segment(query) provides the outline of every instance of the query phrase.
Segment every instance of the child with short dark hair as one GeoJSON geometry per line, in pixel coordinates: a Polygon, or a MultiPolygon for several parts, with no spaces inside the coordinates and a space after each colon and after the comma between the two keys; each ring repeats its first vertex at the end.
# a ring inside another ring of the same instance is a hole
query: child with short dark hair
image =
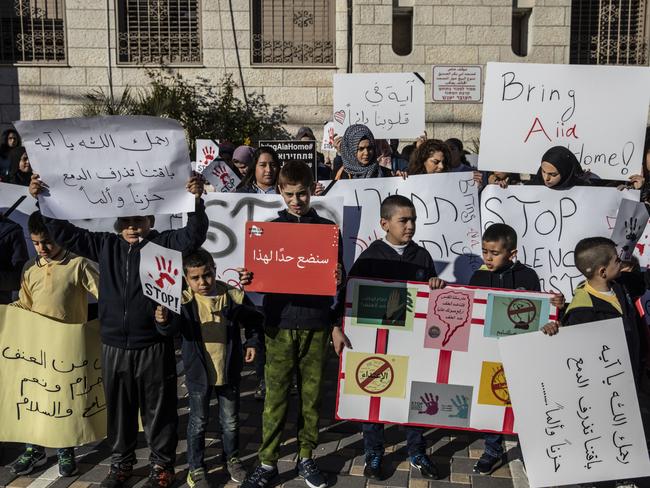
{"type": "MultiPolygon", "coordinates": [[[[264,488],[278,475],[277,466],[281,437],[287,418],[289,394],[294,368],[298,377],[299,410],[297,423],[300,427],[297,435],[298,453],[297,472],[310,488],[324,488],[327,483],[311,456],[318,442],[318,422],[323,380],[323,370],[327,354],[331,327],[334,322],[333,297],[268,293],[264,297],[266,360],[265,368],[266,392],[263,416],[263,431],[262,442],[258,453],[260,464],[243,484],[243,488],[264,488]]],[[[280,171],[278,181],[279,190],[287,207],[274,222],[321,224],[334,225],[332,221],[320,217],[311,206],[311,196],[315,188],[312,171],[307,165],[301,162],[287,162],[280,171]]],[[[249,285],[254,277],[244,268],[239,268],[241,285],[249,285]]],[[[339,262],[336,273],[337,285],[342,281],[342,249],[339,245],[339,262]]]]}
{"type": "MultiPolygon", "coordinates": [[[[26,263],[23,270],[18,300],[11,305],[31,311],[57,321],[72,324],[84,324],[88,319],[88,292],[97,298],[99,277],[95,264],[86,259],[75,255],[57,245],[51,238],[39,212],[31,213],[28,222],[28,228],[37,256],[26,263]]],[[[29,473],[35,468],[48,462],[43,446],[27,444],[25,452],[12,464],[12,471],[21,476],[29,473]]],[[[77,469],[73,447],[58,448],[59,475],[66,477],[76,475],[77,469]]]]}
{"type": "MultiPolygon", "coordinates": [[[[484,263],[471,277],[468,285],[473,286],[513,290],[541,291],[539,279],[535,271],[517,260],[517,235],[515,230],[509,225],[502,223],[495,223],[484,230],[482,240],[482,256],[484,263]]],[[[485,434],[485,451],[473,467],[474,472],[480,474],[491,474],[504,463],[503,436],[500,434],[485,434]]],[[[565,300],[562,294],[556,293],[551,300],[551,304],[560,309],[564,307],[565,300]]]]}
{"type": "MultiPolygon", "coordinates": [[[[380,225],[386,233],[384,238],[372,242],[367,249],[362,252],[350,270],[349,277],[356,277],[408,281],[428,282],[431,289],[441,289],[447,284],[437,276],[433,259],[427,250],[413,241],[416,228],[416,210],[411,200],[401,195],[391,195],[383,200],[380,209],[380,225]]],[[[384,476],[382,469],[382,460],[384,452],[384,424],[368,422],[362,424],[365,455],[364,477],[374,480],[382,480],[384,476]]],[[[426,441],[423,436],[425,428],[407,426],[406,431],[407,445],[411,466],[416,467],[425,478],[436,479],[440,476],[438,470],[426,453],[426,441]]],[[[349,340],[344,334],[339,326],[334,326],[332,334],[335,351],[340,355],[344,347],[351,347],[349,340]]],[[[338,301],[339,315],[343,317],[343,310],[345,299],[345,290],[341,290],[338,301]]]]}

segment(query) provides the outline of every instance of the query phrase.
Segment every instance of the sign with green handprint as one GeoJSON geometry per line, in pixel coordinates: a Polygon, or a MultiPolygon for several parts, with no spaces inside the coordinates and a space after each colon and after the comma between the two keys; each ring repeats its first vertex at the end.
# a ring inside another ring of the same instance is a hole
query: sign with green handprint
{"type": "Polygon", "coordinates": [[[473,387],[464,385],[443,384],[413,381],[411,387],[408,422],[416,424],[464,427],[469,427],[473,387]]]}
{"type": "Polygon", "coordinates": [[[413,326],[414,308],[417,292],[415,288],[409,288],[406,283],[389,283],[385,285],[378,282],[372,285],[357,283],[353,291],[352,314],[352,325],[412,331],[413,326]]]}

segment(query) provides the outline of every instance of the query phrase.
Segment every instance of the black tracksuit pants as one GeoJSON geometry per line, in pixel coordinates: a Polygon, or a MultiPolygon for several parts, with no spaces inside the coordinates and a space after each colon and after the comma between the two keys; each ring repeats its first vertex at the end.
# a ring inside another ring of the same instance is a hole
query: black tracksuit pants
{"type": "Polygon", "coordinates": [[[150,458],[151,464],[156,464],[173,469],[178,438],[177,433],[178,422],[177,409],[177,381],[174,349],[170,340],[139,349],[124,349],[102,344],[102,372],[107,408],[107,420],[108,442],[111,448],[111,464],[136,464],[135,452],[138,432],[138,413],[140,412],[147,442],[151,451],[150,458]]]}

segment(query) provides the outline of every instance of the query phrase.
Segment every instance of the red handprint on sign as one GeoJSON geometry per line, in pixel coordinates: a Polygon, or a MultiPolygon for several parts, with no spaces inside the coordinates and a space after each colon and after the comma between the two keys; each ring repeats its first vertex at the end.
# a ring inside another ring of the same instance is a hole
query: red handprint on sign
{"type": "Polygon", "coordinates": [[[332,147],[334,144],[334,135],[335,137],[334,127],[330,127],[328,131],[328,142],[332,147]]]}
{"type": "Polygon", "coordinates": [[[420,398],[425,408],[417,413],[423,414],[434,415],[438,413],[439,408],[438,405],[439,397],[437,394],[434,399],[434,394],[426,393],[422,396],[420,398]]]}
{"type": "Polygon", "coordinates": [[[155,256],[156,262],[159,273],[159,278],[155,279],[153,275],[150,273],[147,274],[154,280],[157,287],[162,289],[165,281],[167,281],[171,287],[173,285],[177,282],[176,281],[175,277],[177,277],[179,272],[177,268],[173,268],[172,259],[167,262],[163,256],[155,256]]]}
{"type": "Polygon", "coordinates": [[[208,147],[204,147],[202,151],[203,153],[203,164],[207,166],[215,157],[215,151],[214,147],[210,146],[208,147]]]}
{"type": "Polygon", "coordinates": [[[225,164],[220,164],[222,165],[217,166],[212,169],[212,174],[218,178],[223,186],[223,191],[228,192],[234,190],[234,181],[228,172],[227,167],[226,169],[225,164]]]}

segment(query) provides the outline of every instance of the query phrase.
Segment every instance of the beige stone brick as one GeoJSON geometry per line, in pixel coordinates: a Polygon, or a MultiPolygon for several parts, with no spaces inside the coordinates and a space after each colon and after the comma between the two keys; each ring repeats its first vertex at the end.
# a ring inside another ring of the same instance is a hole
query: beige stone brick
{"type": "Polygon", "coordinates": [[[429,484],[428,480],[424,479],[410,478],[408,488],[428,488],[429,484]]]}
{"type": "Polygon", "coordinates": [[[106,4],[104,0],[67,0],[65,2],[67,10],[78,10],[82,9],[87,10],[100,10],[105,11],[106,7],[106,4]]]}
{"type": "Polygon", "coordinates": [[[279,87],[266,87],[264,90],[264,94],[271,105],[277,104],[296,105],[317,105],[317,89],[309,87],[293,87],[289,88],[279,87]]]}
{"type": "MultiPolygon", "coordinates": [[[[106,66],[108,58],[107,49],[105,48],[76,48],[68,50],[68,61],[71,66],[80,66],[91,67],[106,66]]],[[[113,46],[111,55],[113,60],[116,60],[113,56],[115,51],[113,46]]]]}
{"type": "Polygon", "coordinates": [[[239,49],[239,62],[237,56],[237,51],[234,49],[223,49],[224,63],[225,68],[237,68],[240,61],[242,66],[250,66],[250,51],[239,49]]]}
{"type": "Polygon", "coordinates": [[[307,125],[308,126],[316,126],[322,124],[326,120],[330,120],[332,117],[332,106],[322,106],[314,105],[312,106],[293,106],[287,107],[287,123],[299,126],[307,125]]]}
{"type": "Polygon", "coordinates": [[[546,6],[557,6],[570,7],[571,5],[571,0],[540,0],[540,4],[546,6]]]}
{"type": "MultiPolygon", "coordinates": [[[[229,33],[221,30],[211,30],[204,29],[202,33],[202,37],[203,49],[221,49],[223,46],[223,37],[229,33]]],[[[230,36],[232,39],[232,35],[230,32],[230,36]]]]}
{"type": "Polygon", "coordinates": [[[360,63],[379,63],[380,57],[380,45],[373,45],[365,44],[359,46],[359,51],[358,58],[360,63]]]}
{"type": "Polygon", "coordinates": [[[526,61],[530,62],[539,63],[554,63],[554,54],[555,48],[551,46],[533,46],[529,51],[526,61]]]}
{"type": "Polygon", "coordinates": [[[565,10],[563,7],[547,6],[536,6],[533,10],[532,17],[532,21],[535,26],[565,26],[565,10]]]}
{"type": "MultiPolygon", "coordinates": [[[[392,25],[393,21],[393,17],[392,6],[388,5],[378,5],[374,7],[374,25],[392,25]]],[[[366,12],[369,9],[361,9],[361,16],[364,17],[366,12]]]]}
{"type": "MultiPolygon", "coordinates": [[[[85,48],[102,48],[106,49],[108,44],[108,37],[105,29],[102,30],[98,29],[68,29],[67,33],[68,49],[74,49],[78,47],[85,48]]],[[[111,36],[111,47],[114,47],[114,40],[111,36]]]]}
{"type": "Polygon", "coordinates": [[[425,59],[427,63],[434,64],[448,64],[452,63],[461,64],[474,64],[478,62],[478,46],[459,46],[430,46],[426,47],[426,54],[425,59]]]}
{"type": "Polygon", "coordinates": [[[17,68],[10,68],[10,77],[11,80],[15,80],[16,72],[17,71],[18,82],[20,86],[27,85],[41,85],[41,72],[40,68],[36,67],[19,67],[17,68]]]}
{"type": "MultiPolygon", "coordinates": [[[[251,45],[250,31],[236,31],[237,35],[237,44],[240,49],[249,49],[251,45]]],[[[231,29],[224,29],[220,36],[223,47],[228,48],[235,48],[235,40],[231,29]]]]}
{"type": "Polygon", "coordinates": [[[438,122],[433,124],[433,129],[430,137],[438,139],[445,140],[454,137],[458,138],[462,137],[463,131],[463,123],[438,122]]]}
{"type": "Polygon", "coordinates": [[[525,61],[529,58],[519,56],[514,53],[511,45],[504,45],[499,47],[499,55],[498,57],[500,62],[520,62],[525,61]]]}
{"type": "Polygon", "coordinates": [[[453,25],[453,7],[449,6],[433,6],[433,25],[453,25]]]}
{"type": "Polygon", "coordinates": [[[507,27],[485,26],[467,26],[467,44],[482,45],[511,45],[511,30],[507,27]]]}
{"type": "Polygon", "coordinates": [[[333,88],[318,87],[318,92],[317,99],[318,105],[333,105],[333,88]]]}
{"type": "Polygon", "coordinates": [[[79,111],[80,105],[60,105],[62,104],[51,105],[41,105],[41,118],[46,119],[55,119],[72,117],[80,115],[79,111]]]}
{"type": "Polygon", "coordinates": [[[86,84],[86,68],[58,67],[41,67],[43,78],[49,83],[61,85],[75,85],[86,84]]]}
{"type": "Polygon", "coordinates": [[[133,86],[146,86],[150,84],[150,80],[146,73],[144,69],[136,67],[125,67],[121,69],[122,81],[124,85],[133,86]]]}
{"type": "Polygon", "coordinates": [[[467,122],[480,123],[481,119],[482,111],[482,105],[473,103],[471,104],[454,104],[453,109],[453,120],[457,122],[467,122]]]}
{"type": "Polygon", "coordinates": [[[554,58],[552,62],[560,64],[568,64],[570,57],[569,46],[558,46],[554,48],[554,58]]]}
{"type": "Polygon", "coordinates": [[[407,55],[403,56],[395,54],[392,48],[392,45],[380,45],[380,62],[383,66],[384,63],[393,64],[424,64],[424,46],[420,45],[414,45],[411,53],[407,55]]]}
{"type": "Polygon", "coordinates": [[[202,51],[203,65],[209,68],[223,68],[224,66],[223,50],[221,48],[217,49],[208,49],[204,48],[202,51]]]}
{"type": "Polygon", "coordinates": [[[466,44],[467,38],[467,27],[463,26],[445,26],[445,43],[449,45],[462,45],[466,44]]]}
{"type": "Polygon", "coordinates": [[[416,45],[427,46],[433,44],[441,44],[445,41],[446,29],[444,26],[430,26],[418,25],[414,27],[413,43],[416,45]]]}
{"type": "Polygon", "coordinates": [[[20,94],[20,104],[36,104],[57,103],[59,99],[59,86],[45,85],[43,86],[29,86],[21,87],[20,94]]]}
{"type": "MultiPolygon", "coordinates": [[[[444,122],[452,120],[453,114],[453,105],[449,104],[437,103],[427,103],[425,106],[425,120],[428,122],[444,122]]],[[[432,135],[429,137],[433,137],[432,135]]]]}
{"type": "Polygon", "coordinates": [[[479,64],[485,64],[492,61],[500,61],[500,46],[478,46],[478,60],[479,64]]]}
{"type": "Polygon", "coordinates": [[[380,29],[373,25],[355,25],[353,31],[353,42],[356,44],[366,44],[385,43],[390,44],[392,40],[391,37],[391,29],[380,29]]]}
{"type": "Polygon", "coordinates": [[[564,46],[569,44],[570,36],[570,29],[568,26],[564,27],[554,27],[536,26],[534,30],[534,41],[536,45],[543,45],[564,46]]]}
{"type": "MultiPolygon", "coordinates": [[[[19,107],[20,107],[20,114],[19,119],[28,120],[37,120],[41,119],[41,110],[40,105],[34,104],[27,104],[21,103],[19,107]]],[[[2,120],[6,120],[4,117],[4,115],[2,120]]]]}
{"type": "Polygon", "coordinates": [[[478,6],[455,6],[453,12],[453,20],[455,25],[491,25],[491,11],[490,7],[478,6]]]}
{"type": "Polygon", "coordinates": [[[332,84],[332,76],[335,70],[331,69],[285,69],[283,72],[283,86],[290,86],[315,87],[324,87],[331,88],[332,84]]]}
{"type": "MultiPolygon", "coordinates": [[[[108,85],[108,69],[105,67],[97,67],[93,68],[86,68],[86,82],[89,87],[103,86],[108,85]]],[[[112,71],[112,79],[114,85],[122,85],[122,74],[121,70],[114,67],[112,71]]]]}
{"type": "Polygon", "coordinates": [[[450,480],[452,483],[456,483],[469,484],[470,482],[470,478],[469,474],[459,473],[451,473],[450,476],[450,480]]]}
{"type": "Polygon", "coordinates": [[[106,29],[107,25],[106,21],[107,19],[106,15],[102,15],[93,10],[66,8],[66,29],[106,29]]]}
{"type": "MultiPolygon", "coordinates": [[[[60,105],[78,105],[82,104],[85,100],[85,95],[89,92],[94,89],[94,87],[90,87],[83,85],[85,86],[66,86],[60,87],[59,92],[60,95],[59,100],[60,105]]],[[[114,89],[114,94],[118,95],[117,94],[114,89]]],[[[108,90],[103,90],[106,92],[108,90]]]]}
{"type": "Polygon", "coordinates": [[[434,7],[430,5],[419,5],[414,8],[414,14],[413,21],[414,25],[433,25],[433,11],[434,7]]]}
{"type": "Polygon", "coordinates": [[[491,7],[491,24],[494,26],[510,26],[512,23],[512,6],[503,7],[499,6],[491,7]]]}

